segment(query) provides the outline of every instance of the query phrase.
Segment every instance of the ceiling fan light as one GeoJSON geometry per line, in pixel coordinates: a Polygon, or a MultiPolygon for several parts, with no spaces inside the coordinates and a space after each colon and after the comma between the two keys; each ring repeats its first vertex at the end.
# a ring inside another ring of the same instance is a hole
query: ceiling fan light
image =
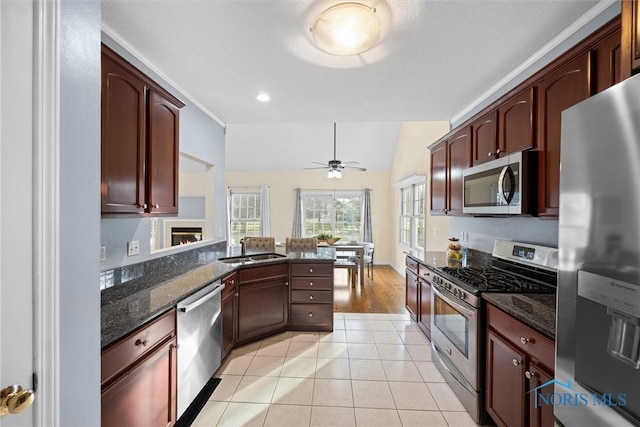
{"type": "Polygon", "coordinates": [[[340,179],[342,178],[342,175],[340,170],[334,170],[334,177],[340,179]]]}
{"type": "Polygon", "coordinates": [[[370,49],[379,41],[381,32],[381,22],[374,9],[359,3],[348,2],[335,5],[325,10],[318,18],[311,29],[313,42],[319,49],[333,55],[342,56],[358,55],[370,49]]]}

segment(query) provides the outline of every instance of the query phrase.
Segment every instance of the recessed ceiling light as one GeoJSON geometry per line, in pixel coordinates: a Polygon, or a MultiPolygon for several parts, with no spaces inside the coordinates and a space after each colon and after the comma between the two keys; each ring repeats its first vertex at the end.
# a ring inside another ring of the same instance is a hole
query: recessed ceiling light
{"type": "Polygon", "coordinates": [[[256,100],[258,100],[260,102],[266,102],[270,101],[271,98],[270,97],[267,93],[263,92],[256,94],[256,100]]]}

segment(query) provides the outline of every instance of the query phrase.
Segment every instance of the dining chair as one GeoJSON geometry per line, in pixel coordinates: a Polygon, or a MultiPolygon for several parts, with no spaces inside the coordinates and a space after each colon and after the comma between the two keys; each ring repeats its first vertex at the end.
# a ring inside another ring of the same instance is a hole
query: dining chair
{"type": "Polygon", "coordinates": [[[318,241],[317,237],[307,238],[302,238],[286,237],[285,244],[286,252],[311,251],[317,251],[318,241]]]}
{"type": "MultiPolygon", "coordinates": [[[[373,280],[373,267],[374,253],[375,245],[370,242],[362,242],[364,249],[364,262],[367,266],[367,276],[373,280]]],[[[359,255],[355,255],[348,258],[351,260],[357,262],[359,261],[359,255]]]]}
{"type": "Polygon", "coordinates": [[[275,237],[244,237],[244,243],[245,251],[264,252],[275,252],[275,237]]]}

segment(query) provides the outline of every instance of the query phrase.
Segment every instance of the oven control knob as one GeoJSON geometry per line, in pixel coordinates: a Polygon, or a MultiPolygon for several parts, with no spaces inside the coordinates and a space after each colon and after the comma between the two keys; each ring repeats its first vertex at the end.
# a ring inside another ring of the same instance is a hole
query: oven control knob
{"type": "Polygon", "coordinates": [[[454,289],[453,292],[454,296],[459,297],[459,291],[458,289],[454,289]]]}
{"type": "Polygon", "coordinates": [[[464,300],[465,298],[466,300],[467,294],[463,291],[461,291],[460,294],[460,298],[464,300]]]}

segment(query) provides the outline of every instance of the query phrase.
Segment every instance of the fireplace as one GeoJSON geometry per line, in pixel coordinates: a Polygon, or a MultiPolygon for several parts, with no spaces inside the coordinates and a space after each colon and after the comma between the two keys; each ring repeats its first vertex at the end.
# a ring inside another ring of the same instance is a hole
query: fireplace
{"type": "Polygon", "coordinates": [[[198,242],[202,240],[202,235],[203,231],[202,227],[171,227],[171,246],[176,246],[180,245],[194,242],[198,242]]]}

